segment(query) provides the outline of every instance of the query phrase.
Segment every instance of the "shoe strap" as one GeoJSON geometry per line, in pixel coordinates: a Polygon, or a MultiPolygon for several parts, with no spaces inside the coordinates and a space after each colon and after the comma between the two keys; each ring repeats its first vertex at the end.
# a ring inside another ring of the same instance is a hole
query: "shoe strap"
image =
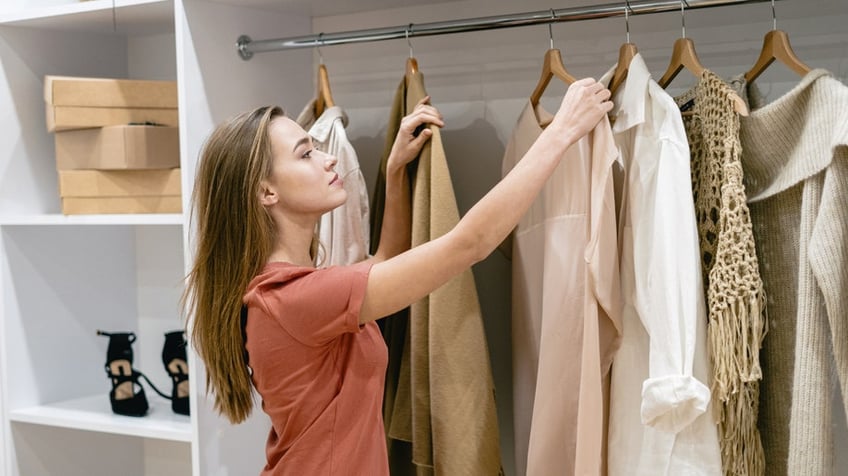
{"type": "Polygon", "coordinates": [[[167,395],[161,391],[142,373],[134,370],[133,373],[135,376],[136,374],[145,380],[150,387],[158,394],[164,398],[169,400],[173,400],[171,396],[167,395]]]}
{"type": "Polygon", "coordinates": [[[111,372],[109,365],[105,365],[105,369],[108,377],[115,382],[113,386],[118,386],[123,383],[130,382],[137,383],[140,373],[133,369],[130,375],[119,374],[115,374],[111,372]]]}

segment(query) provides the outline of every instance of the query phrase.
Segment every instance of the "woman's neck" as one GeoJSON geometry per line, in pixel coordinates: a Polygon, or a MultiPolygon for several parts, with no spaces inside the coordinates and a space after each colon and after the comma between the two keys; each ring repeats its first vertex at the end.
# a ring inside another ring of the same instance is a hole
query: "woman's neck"
{"type": "Polygon", "coordinates": [[[310,251],[315,232],[317,221],[297,222],[278,216],[274,219],[277,226],[277,240],[269,258],[270,262],[282,261],[301,266],[314,266],[313,260],[310,255],[310,251]]]}

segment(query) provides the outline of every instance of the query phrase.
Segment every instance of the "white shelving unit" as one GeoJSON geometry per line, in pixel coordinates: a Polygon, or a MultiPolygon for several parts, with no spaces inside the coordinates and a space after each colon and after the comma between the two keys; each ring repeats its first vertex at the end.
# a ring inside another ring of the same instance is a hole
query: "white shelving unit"
{"type": "MultiPolygon", "coordinates": [[[[549,9],[548,0],[473,0],[113,0],[4,0],[0,6],[0,427],[0,476],[190,475],[195,476],[257,474],[263,465],[268,422],[258,406],[247,423],[235,427],[217,415],[204,390],[204,368],[194,353],[189,353],[192,417],[173,414],[167,401],[147,389],[152,411],[142,419],[113,415],[107,402],[110,385],[103,368],[108,340],[95,335],[95,329],[137,332],[134,367],[146,373],[163,391],[172,388],[160,359],[163,333],[183,327],[179,306],[183,278],[190,266],[192,233],[188,207],[198,153],[214,125],[235,114],[262,104],[278,104],[295,116],[312,95],[316,55],[310,49],[256,55],[245,63],[235,52],[235,39],[244,34],[261,39],[549,9]],[[45,126],[43,76],[48,74],[178,81],[183,208],[182,214],[62,216],[52,140],[45,126]]],[[[413,46],[434,101],[448,120],[443,133],[460,210],[465,211],[500,178],[500,159],[516,118],[538,78],[538,67],[549,40],[547,27],[527,28],[413,39],[413,46]]],[[[357,150],[368,183],[372,185],[384,140],[385,120],[409,50],[405,40],[322,48],[337,102],[349,115],[348,135],[357,150]]],[[[724,77],[736,74],[752,64],[771,21],[770,7],[763,5],[687,12],[687,33],[696,40],[702,61],[724,77]]],[[[511,366],[509,327],[509,263],[497,253],[475,268],[495,376],[505,470],[512,475],[511,366]]],[[[829,68],[845,81],[848,76],[845,0],[787,0],[777,3],[778,26],[790,32],[796,52],[811,65],[829,68]]],[[[623,18],[554,25],[554,39],[573,74],[598,77],[614,63],[625,32],[623,18]]],[[[631,33],[652,71],[661,74],[680,29],[679,14],[632,17],[631,33]]],[[[771,93],[797,81],[791,73],[767,72],[758,82],[771,93]]],[[[544,101],[550,109],[564,89],[553,85],[544,101]]],[[[840,452],[838,468],[848,472],[847,452],[840,452]]],[[[843,423],[836,444],[848,444],[843,423]]],[[[584,0],[575,4],[606,3],[611,0],[584,0]]],[[[686,87],[686,79],[677,79],[678,88],[686,87]]]]}
{"type": "Polygon", "coordinates": [[[213,124],[258,103],[280,102],[280,96],[305,97],[311,90],[311,52],[302,52],[285,65],[270,58],[247,65],[237,57],[232,46],[235,36],[249,29],[270,37],[282,30],[308,34],[311,24],[301,5],[283,9],[246,8],[237,1],[226,3],[191,0],[23,0],[0,5],[0,142],[0,370],[0,442],[0,475],[171,475],[248,474],[261,469],[268,423],[258,413],[252,422],[233,428],[215,414],[206,398],[201,364],[190,352],[192,417],[172,413],[169,402],[146,388],[151,411],[141,418],[113,415],[107,398],[111,386],[104,369],[108,339],[94,335],[96,330],[136,332],[134,367],[142,371],[167,393],[172,386],[160,358],[164,332],[184,327],[179,302],[190,259],[188,206],[196,157],[213,124]],[[65,216],[61,214],[52,135],[46,131],[42,79],[47,74],[77,76],[177,80],[179,91],[184,206],[181,214],[65,216]]]}
{"type": "Polygon", "coordinates": [[[170,392],[171,384],[160,358],[165,332],[183,327],[178,306],[185,269],[183,234],[184,214],[96,215],[61,215],[52,134],[46,132],[42,78],[48,74],[80,76],[177,80],[174,2],[169,0],[115,0],[98,0],[89,2],[33,2],[17,8],[6,3],[0,10],[0,104],[3,133],[0,143],[0,310],[0,369],[3,448],[0,473],[11,476],[34,474],[79,475],[108,474],[148,475],[164,464],[176,474],[192,474],[191,447],[194,437],[192,418],[172,412],[168,401],[146,389],[151,411],[141,419],[112,414],[108,397],[111,385],[104,371],[108,339],[94,335],[97,329],[116,332],[133,330],[137,335],[133,367],[145,372],[163,391],[170,392]]]}

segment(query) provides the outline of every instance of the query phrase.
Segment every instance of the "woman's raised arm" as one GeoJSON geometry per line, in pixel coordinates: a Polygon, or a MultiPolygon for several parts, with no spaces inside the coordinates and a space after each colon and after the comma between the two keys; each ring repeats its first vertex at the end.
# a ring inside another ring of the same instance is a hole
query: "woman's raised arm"
{"type": "Polygon", "coordinates": [[[587,78],[573,83],[569,88],[553,120],[514,168],[480,200],[468,212],[449,233],[372,266],[365,296],[360,312],[360,323],[382,318],[406,307],[427,295],[470,266],[488,256],[516,225],[532,203],[568,148],[589,132],[612,107],[609,91],[593,79],[587,78]]]}

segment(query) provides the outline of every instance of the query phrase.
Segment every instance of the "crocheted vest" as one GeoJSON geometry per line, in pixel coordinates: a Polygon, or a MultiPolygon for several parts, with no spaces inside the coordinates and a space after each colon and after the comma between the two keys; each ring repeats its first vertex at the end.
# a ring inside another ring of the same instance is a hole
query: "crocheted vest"
{"type": "Polygon", "coordinates": [[[763,377],[758,356],[767,327],[766,309],[763,282],[759,273],[755,244],[743,180],[739,134],[740,123],[733,104],[733,90],[711,71],[705,70],[696,86],[675,100],[681,107],[691,153],[691,171],[708,313],[708,346],[713,372],[711,388],[718,420],[723,470],[725,475],[763,475],[765,468],[763,450],[757,426],[759,399],[759,380],[763,377]]]}

